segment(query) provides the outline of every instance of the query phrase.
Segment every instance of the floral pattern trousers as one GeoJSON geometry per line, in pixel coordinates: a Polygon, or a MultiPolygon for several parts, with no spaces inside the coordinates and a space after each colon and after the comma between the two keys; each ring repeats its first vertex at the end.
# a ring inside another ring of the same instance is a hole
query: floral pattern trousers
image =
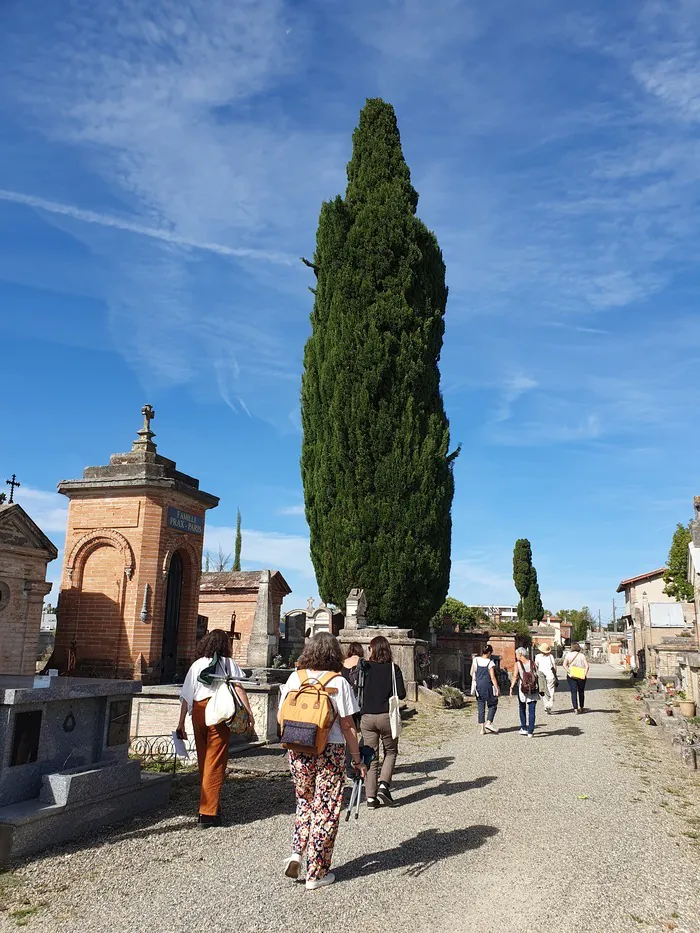
{"type": "Polygon", "coordinates": [[[328,874],[339,823],[345,782],[345,744],[328,744],[321,755],[306,755],[289,750],[289,764],[296,796],[296,814],[292,846],[292,852],[299,854],[307,853],[307,880],[317,880],[328,874]]]}

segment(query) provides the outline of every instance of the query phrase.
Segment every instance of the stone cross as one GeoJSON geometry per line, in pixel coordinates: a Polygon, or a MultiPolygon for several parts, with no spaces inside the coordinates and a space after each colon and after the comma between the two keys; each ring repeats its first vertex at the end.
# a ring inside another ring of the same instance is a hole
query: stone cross
{"type": "Polygon", "coordinates": [[[155,417],[155,411],[151,405],[147,404],[141,409],[141,413],[144,417],[144,423],[142,428],[137,432],[138,438],[132,445],[132,450],[137,451],[144,451],[155,452],[156,447],[152,439],[156,436],[150,427],[150,423],[155,417]]]}
{"type": "Polygon", "coordinates": [[[16,479],[16,474],[13,473],[11,479],[6,480],[6,484],[11,486],[11,490],[9,500],[9,504],[12,504],[14,500],[14,494],[15,488],[19,488],[21,485],[16,479]]]}

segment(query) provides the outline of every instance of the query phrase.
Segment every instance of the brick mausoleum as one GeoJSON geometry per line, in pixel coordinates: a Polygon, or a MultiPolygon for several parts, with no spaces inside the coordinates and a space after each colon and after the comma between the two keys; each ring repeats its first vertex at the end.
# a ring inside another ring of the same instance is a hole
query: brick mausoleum
{"type": "Polygon", "coordinates": [[[198,480],[177,470],[175,462],[157,454],[150,423],[155,414],[150,406],[143,407],[144,423],[130,452],[112,455],[108,466],[86,467],[82,479],[60,482],[58,490],[70,499],[55,649],[51,664],[62,673],[86,676],[142,680],[147,683],[169,683],[183,676],[194,656],[205,517],[205,511],[218,505],[218,498],[200,490],[198,480]]]}
{"type": "MultiPolygon", "coordinates": [[[[260,587],[261,571],[202,572],[199,599],[199,614],[208,619],[208,630],[222,628],[235,636],[233,655],[238,662],[244,665],[248,663],[248,649],[260,587]]],[[[280,571],[271,571],[270,594],[275,633],[279,637],[282,601],[292,591],[280,571]]]]}

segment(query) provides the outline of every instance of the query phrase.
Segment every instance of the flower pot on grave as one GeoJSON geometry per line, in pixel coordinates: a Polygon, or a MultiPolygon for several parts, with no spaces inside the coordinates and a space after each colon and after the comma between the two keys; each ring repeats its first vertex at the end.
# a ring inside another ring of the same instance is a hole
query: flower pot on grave
{"type": "Polygon", "coordinates": [[[694,717],[695,713],[695,702],[691,700],[680,700],[679,703],[680,711],[683,716],[690,718],[694,717]]]}

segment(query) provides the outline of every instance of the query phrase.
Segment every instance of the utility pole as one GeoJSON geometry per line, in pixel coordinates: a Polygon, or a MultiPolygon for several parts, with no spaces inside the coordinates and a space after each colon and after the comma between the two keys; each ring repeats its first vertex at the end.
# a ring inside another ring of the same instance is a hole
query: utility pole
{"type": "Polygon", "coordinates": [[[599,608],[598,613],[598,631],[601,632],[602,630],[601,615],[601,611],[599,608]]]}
{"type": "Polygon", "coordinates": [[[616,634],[617,630],[616,619],[616,608],[614,599],[613,598],[612,605],[613,611],[612,616],[613,626],[613,630],[616,634]]]}

